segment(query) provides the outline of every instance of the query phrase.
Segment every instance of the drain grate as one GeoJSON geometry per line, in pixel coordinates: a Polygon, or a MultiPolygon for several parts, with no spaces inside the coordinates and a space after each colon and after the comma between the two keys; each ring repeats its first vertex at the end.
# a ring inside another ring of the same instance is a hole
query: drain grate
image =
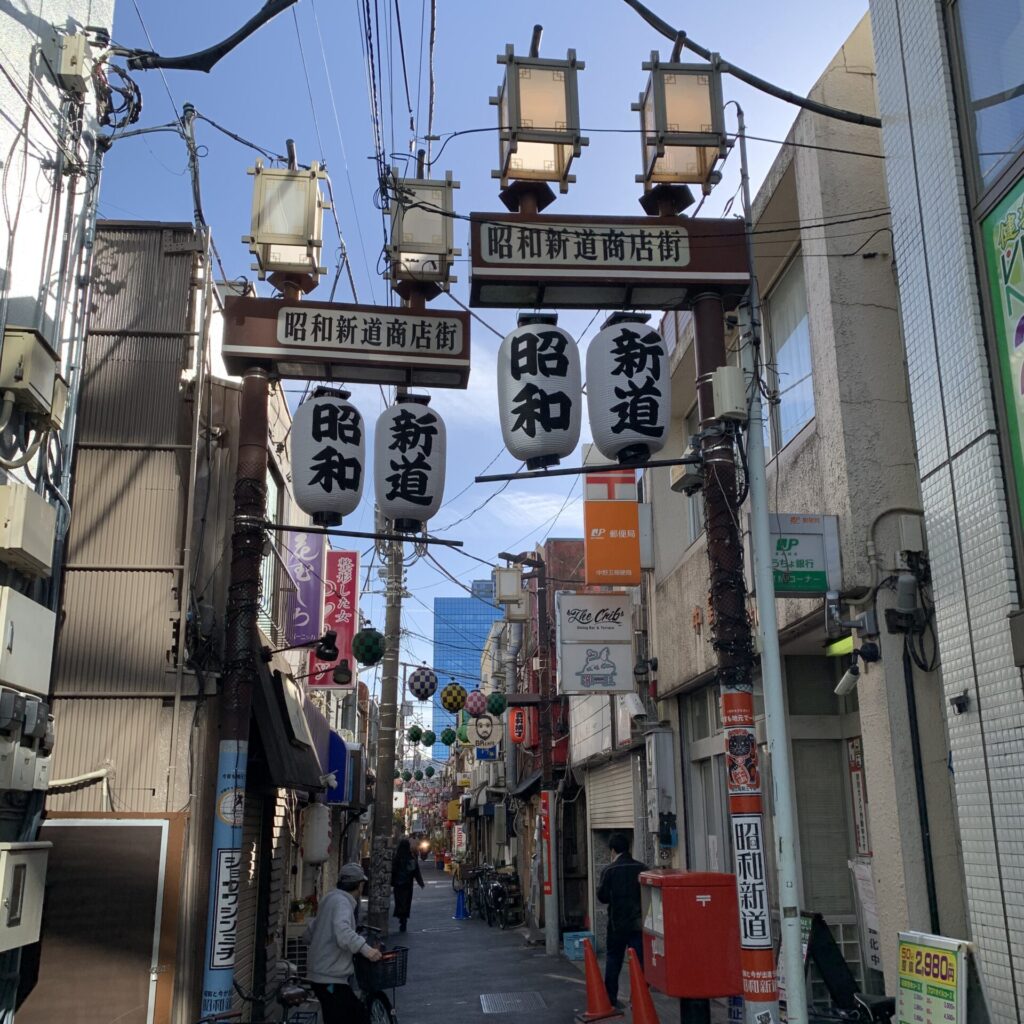
{"type": "Polygon", "coordinates": [[[491,1014],[523,1013],[546,1009],[546,1002],[539,992],[508,992],[502,993],[480,994],[482,1013],[491,1014]]]}

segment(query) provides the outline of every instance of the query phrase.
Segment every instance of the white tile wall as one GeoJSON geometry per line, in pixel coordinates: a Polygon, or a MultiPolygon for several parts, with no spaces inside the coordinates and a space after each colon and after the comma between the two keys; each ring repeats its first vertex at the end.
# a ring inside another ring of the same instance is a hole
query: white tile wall
{"type": "Polygon", "coordinates": [[[1024,703],[1020,671],[1013,666],[1005,615],[1018,606],[1004,480],[996,441],[991,378],[984,342],[976,271],[954,111],[942,5],[934,0],[870,0],[901,303],[933,573],[944,683],[947,697],[968,690],[972,702],[966,714],[948,717],[972,938],[979,946],[987,994],[995,1021],[1017,1024],[1024,1006],[1024,753],[1024,703]]]}

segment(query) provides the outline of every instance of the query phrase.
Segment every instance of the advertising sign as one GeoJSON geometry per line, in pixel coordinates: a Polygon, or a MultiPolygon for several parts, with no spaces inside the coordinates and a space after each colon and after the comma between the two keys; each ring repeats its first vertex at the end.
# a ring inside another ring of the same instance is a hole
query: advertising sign
{"type": "Polygon", "coordinates": [[[558,691],[563,694],[621,693],[634,692],[631,605],[630,595],[620,593],[594,594],[579,594],[564,591],[556,593],[556,607],[559,650],[558,691]]]}
{"type": "MultiPolygon", "coordinates": [[[[831,590],[840,590],[842,585],[840,552],[837,516],[777,513],[769,515],[769,523],[775,595],[789,597],[818,597],[831,590]]],[[[750,591],[754,592],[752,580],[748,580],[750,591]]],[[[752,566],[752,560],[748,559],[747,564],[752,566]]]]}
{"type": "Polygon", "coordinates": [[[585,582],[589,585],[638,586],[641,582],[641,565],[639,507],[635,501],[613,500],[584,501],[584,528],[585,582]]]}
{"type": "Polygon", "coordinates": [[[322,619],[323,615],[326,535],[314,533],[296,533],[284,536],[283,543],[286,569],[290,585],[295,589],[287,591],[285,620],[286,642],[289,646],[315,642],[323,633],[322,619]]]}
{"type": "Polygon", "coordinates": [[[862,856],[871,856],[871,848],[868,819],[867,793],[864,767],[862,741],[861,737],[854,737],[847,740],[847,762],[851,788],[854,833],[857,855],[862,856]]]}
{"type": "Polygon", "coordinates": [[[1008,424],[1008,430],[1016,480],[1018,506],[1024,509],[1024,383],[1024,179],[1021,179],[982,223],[983,246],[988,275],[996,338],[1008,424]]]}
{"type": "Polygon", "coordinates": [[[457,857],[465,855],[468,850],[468,834],[465,825],[457,823],[453,826],[452,835],[452,849],[453,855],[457,857]]]}
{"type": "Polygon", "coordinates": [[[329,550],[326,557],[325,590],[323,620],[324,628],[336,630],[339,659],[333,662],[323,662],[316,659],[313,651],[309,652],[309,675],[306,681],[308,688],[341,690],[354,689],[356,684],[355,664],[352,653],[352,641],[358,621],[358,553],[349,551],[329,550]],[[347,660],[352,674],[352,682],[346,686],[338,686],[333,680],[333,671],[341,660],[347,660]]]}
{"type": "Polygon", "coordinates": [[[938,1022],[953,1024],[965,1024],[967,979],[966,960],[967,942],[916,932],[899,932],[899,943],[897,1008],[896,1021],[900,1024],[912,1024],[938,1022]]]}
{"type": "Polygon", "coordinates": [[[501,719],[487,714],[474,718],[470,718],[467,724],[467,732],[470,746],[482,748],[493,746],[501,736],[502,726],[501,719]]]}
{"type": "Polygon", "coordinates": [[[274,299],[229,296],[225,299],[223,357],[228,373],[238,375],[255,363],[269,366],[279,377],[459,388],[467,387],[470,364],[470,314],[461,311],[407,310],[402,308],[311,302],[298,306],[274,299]]]}
{"type": "Polygon", "coordinates": [[[628,594],[578,594],[564,591],[556,594],[560,635],[562,643],[607,644],[631,643],[631,600],[628,594]]]}
{"type": "Polygon", "coordinates": [[[560,692],[565,694],[617,693],[634,692],[636,688],[633,673],[632,646],[627,644],[563,644],[559,663],[560,692]]]}
{"type": "Polygon", "coordinates": [[[551,819],[551,803],[552,795],[550,791],[545,790],[540,794],[541,804],[540,824],[543,859],[543,894],[547,896],[553,893],[553,862],[551,819]]]}

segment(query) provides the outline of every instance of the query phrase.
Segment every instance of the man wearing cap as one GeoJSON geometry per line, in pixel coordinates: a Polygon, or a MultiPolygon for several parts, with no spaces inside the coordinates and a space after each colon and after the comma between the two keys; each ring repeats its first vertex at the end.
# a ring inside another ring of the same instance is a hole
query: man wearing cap
{"type": "Polygon", "coordinates": [[[360,890],[367,877],[358,864],[350,863],[341,868],[336,887],[321,900],[316,917],[306,928],[303,938],[308,947],[306,975],[321,1005],[323,1024],[364,1024],[368,1019],[365,1008],[351,987],[354,955],[361,955],[372,961],[381,960],[382,954],[367,943],[356,931],[356,920],[360,890]]]}

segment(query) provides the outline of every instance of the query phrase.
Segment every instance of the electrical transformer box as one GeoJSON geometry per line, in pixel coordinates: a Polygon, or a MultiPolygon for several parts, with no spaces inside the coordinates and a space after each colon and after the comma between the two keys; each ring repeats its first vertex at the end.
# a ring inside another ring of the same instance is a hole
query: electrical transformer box
{"type": "Polygon", "coordinates": [[[51,842],[25,842],[21,843],[0,843],[0,953],[39,941],[48,854],[52,846],[51,842]]]}
{"type": "Polygon", "coordinates": [[[0,683],[16,690],[45,697],[49,688],[49,674],[52,657],[56,617],[53,612],[10,587],[0,587],[0,683]]]}
{"type": "Polygon", "coordinates": [[[5,327],[2,351],[0,351],[0,394],[9,391],[14,394],[16,406],[38,414],[49,415],[52,405],[58,362],[57,355],[39,332],[31,328],[15,327],[5,327]]]}
{"type": "Polygon", "coordinates": [[[0,561],[32,577],[47,577],[51,576],[56,523],[56,509],[30,487],[22,484],[0,485],[0,561]]]}

